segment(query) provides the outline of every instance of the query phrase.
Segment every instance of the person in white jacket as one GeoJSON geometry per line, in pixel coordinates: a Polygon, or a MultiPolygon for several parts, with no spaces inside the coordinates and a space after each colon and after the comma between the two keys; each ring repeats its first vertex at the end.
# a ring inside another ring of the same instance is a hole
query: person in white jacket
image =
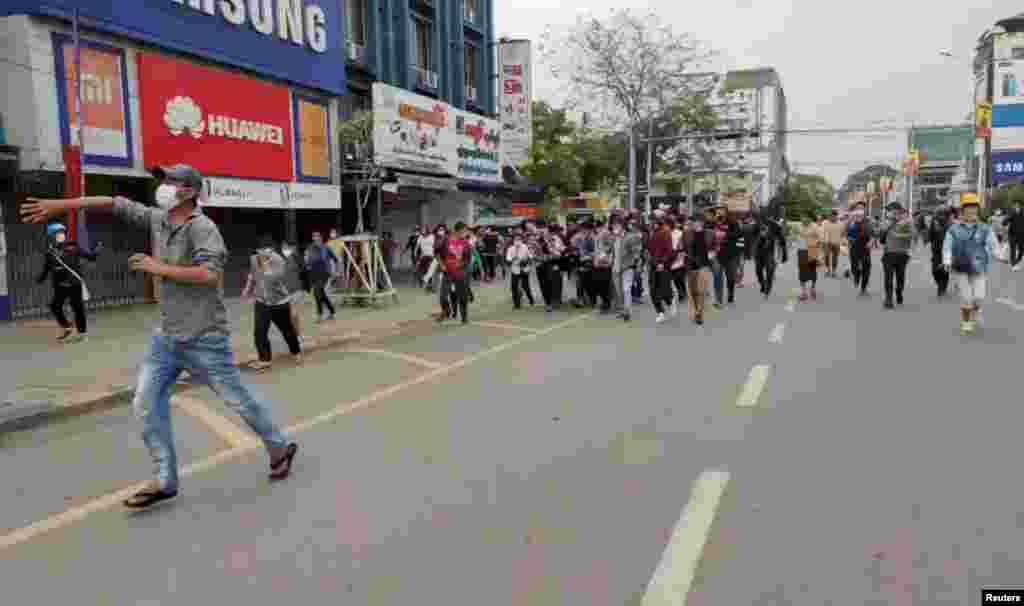
{"type": "Polygon", "coordinates": [[[524,293],[530,305],[534,306],[534,300],[530,286],[529,279],[533,256],[529,248],[524,241],[522,231],[517,228],[513,233],[513,241],[506,251],[506,260],[510,269],[511,277],[511,287],[514,305],[517,309],[521,308],[522,297],[524,293]]]}

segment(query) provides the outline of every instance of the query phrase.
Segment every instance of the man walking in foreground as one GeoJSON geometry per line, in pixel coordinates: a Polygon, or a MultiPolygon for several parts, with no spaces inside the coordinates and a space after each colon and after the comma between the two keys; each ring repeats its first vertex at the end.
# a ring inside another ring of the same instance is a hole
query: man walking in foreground
{"type": "Polygon", "coordinates": [[[143,439],[155,464],[156,479],[123,503],[130,508],[142,508],[178,496],[178,465],[170,418],[170,398],[179,374],[186,369],[194,380],[203,380],[238,413],[261,438],[270,458],[270,478],[275,481],[289,476],[298,445],[288,442],[271,418],[267,406],[242,384],[240,373],[233,361],[229,326],[221,282],[227,251],[218,228],[197,206],[202,186],[202,176],[190,166],[178,165],[168,168],[155,168],[152,174],[162,182],[156,192],[157,209],[122,198],[98,197],[46,200],[28,199],[21,212],[24,221],[39,224],[77,210],[111,209],[117,218],[153,233],[159,240],[160,260],[140,253],[129,258],[129,268],[162,278],[160,305],[161,323],[143,358],[133,404],[135,415],[143,422],[143,439]]]}

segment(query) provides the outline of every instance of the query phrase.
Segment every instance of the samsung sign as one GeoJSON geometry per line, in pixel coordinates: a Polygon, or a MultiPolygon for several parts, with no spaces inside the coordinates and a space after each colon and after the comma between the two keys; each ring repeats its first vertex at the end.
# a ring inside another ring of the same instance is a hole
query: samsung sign
{"type": "Polygon", "coordinates": [[[346,94],[345,69],[346,59],[342,8],[345,3],[335,0],[127,0],[115,2],[108,0],[1,0],[0,16],[20,14],[55,17],[71,20],[77,12],[82,28],[114,33],[183,53],[189,54],[308,87],[342,95],[346,94]]]}
{"type": "Polygon", "coordinates": [[[289,41],[299,46],[307,45],[313,52],[326,53],[328,34],[325,27],[326,17],[324,10],[317,4],[310,3],[305,6],[301,0],[169,0],[173,3],[189,7],[204,14],[211,16],[219,14],[225,21],[233,25],[243,27],[249,25],[256,31],[266,36],[276,36],[283,41],[289,41]]]}

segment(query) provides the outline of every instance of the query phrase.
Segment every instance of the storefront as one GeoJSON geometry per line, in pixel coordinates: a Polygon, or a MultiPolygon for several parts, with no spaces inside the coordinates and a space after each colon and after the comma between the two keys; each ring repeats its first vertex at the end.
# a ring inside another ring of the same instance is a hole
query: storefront
{"type": "MultiPolygon", "coordinates": [[[[274,11],[246,10],[255,4],[182,0],[113,3],[100,0],[13,0],[0,7],[0,30],[15,55],[0,68],[10,93],[2,102],[8,140],[21,148],[20,195],[62,195],[66,150],[77,143],[80,120],[86,194],[123,194],[145,202],[152,196],[147,168],[161,164],[190,163],[207,177],[203,202],[206,213],[220,225],[231,254],[226,282],[230,293],[244,271],[247,255],[262,234],[296,241],[307,212],[335,225],[340,207],[338,152],[331,129],[337,123],[338,97],[347,93],[341,4],[319,0],[265,2],[261,6],[274,11]],[[72,22],[76,17],[82,26],[77,47],[72,22]],[[50,69],[26,69],[22,66],[54,66],[50,69]]],[[[92,288],[95,306],[110,300],[128,302],[144,298],[145,286],[128,281],[114,271],[128,253],[149,249],[149,242],[126,241],[119,244],[115,237],[94,272],[96,281],[114,277],[108,287],[92,288]]],[[[110,218],[89,218],[88,230],[100,229],[110,218]]],[[[17,308],[19,284],[10,284],[17,308]]]]}

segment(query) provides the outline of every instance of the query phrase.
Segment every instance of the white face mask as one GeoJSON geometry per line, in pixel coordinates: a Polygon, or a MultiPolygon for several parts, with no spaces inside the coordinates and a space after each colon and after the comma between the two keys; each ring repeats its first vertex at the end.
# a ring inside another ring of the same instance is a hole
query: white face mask
{"type": "Polygon", "coordinates": [[[158,206],[163,209],[170,209],[174,207],[178,204],[177,193],[177,189],[175,186],[167,184],[161,184],[157,189],[155,193],[155,200],[158,206]]]}

